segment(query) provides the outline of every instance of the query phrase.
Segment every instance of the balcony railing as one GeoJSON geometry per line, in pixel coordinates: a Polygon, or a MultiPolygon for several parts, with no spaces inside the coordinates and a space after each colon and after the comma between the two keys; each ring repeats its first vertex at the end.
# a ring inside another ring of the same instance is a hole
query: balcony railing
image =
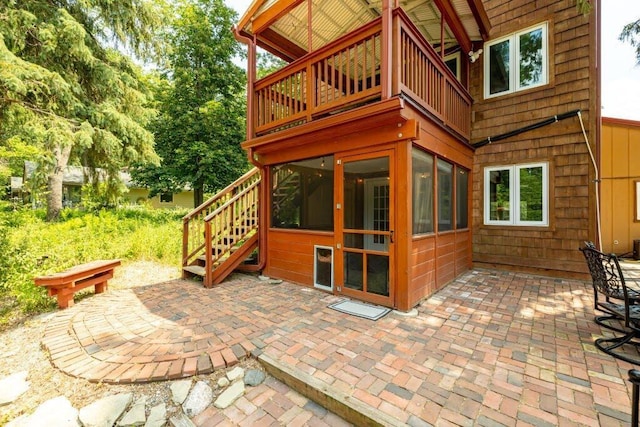
{"type": "Polygon", "coordinates": [[[393,33],[400,37],[394,37],[390,64],[382,64],[382,18],[377,19],[353,32],[318,50],[310,53],[275,73],[256,82],[254,86],[254,129],[257,136],[311,121],[324,115],[382,98],[381,70],[400,70],[400,75],[393,79],[392,95],[403,93],[435,118],[464,138],[469,139],[470,125],[471,97],[448,69],[441,58],[419,32],[401,9],[395,9],[393,16],[393,33]]]}

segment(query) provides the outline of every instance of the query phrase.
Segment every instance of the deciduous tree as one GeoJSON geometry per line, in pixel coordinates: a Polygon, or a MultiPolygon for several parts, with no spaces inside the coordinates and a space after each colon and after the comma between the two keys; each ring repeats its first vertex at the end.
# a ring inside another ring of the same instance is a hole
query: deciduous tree
{"type": "Polygon", "coordinates": [[[232,61],[243,52],[231,31],[232,25],[237,17],[234,11],[224,5],[223,0],[193,0],[179,2],[167,37],[169,46],[168,62],[169,68],[162,71],[167,82],[156,82],[159,115],[153,126],[156,143],[156,150],[162,160],[161,166],[145,165],[138,168],[133,174],[135,180],[151,188],[151,194],[162,192],[175,192],[186,186],[193,188],[195,207],[203,202],[204,192],[212,192],[223,188],[248,169],[246,156],[240,146],[245,134],[245,72],[232,61]]]}

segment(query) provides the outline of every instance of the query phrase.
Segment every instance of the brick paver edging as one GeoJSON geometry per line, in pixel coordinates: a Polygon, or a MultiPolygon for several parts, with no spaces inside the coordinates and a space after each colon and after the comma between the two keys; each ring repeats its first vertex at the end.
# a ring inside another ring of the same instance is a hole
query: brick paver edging
{"type": "MultiPolygon", "coordinates": [[[[220,339],[212,324],[203,323],[203,319],[198,317],[199,313],[188,313],[189,307],[182,307],[180,295],[164,295],[168,298],[164,303],[157,305],[150,286],[135,291],[129,290],[94,296],[67,310],[56,313],[47,326],[42,343],[49,355],[52,364],[69,375],[86,379],[92,382],[117,383],[139,383],[182,378],[200,374],[207,374],[213,371],[235,365],[256,347],[245,339],[220,339]]],[[[185,286],[198,286],[194,282],[185,286]]]]}

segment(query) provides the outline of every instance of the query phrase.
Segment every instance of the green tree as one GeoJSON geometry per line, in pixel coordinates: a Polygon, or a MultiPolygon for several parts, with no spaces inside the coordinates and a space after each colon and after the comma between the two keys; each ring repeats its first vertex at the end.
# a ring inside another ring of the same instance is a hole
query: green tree
{"type": "Polygon", "coordinates": [[[619,37],[620,40],[624,42],[628,42],[631,46],[635,48],[635,52],[636,58],[638,65],[640,65],[640,19],[637,20],[626,25],[623,29],[619,37]]]}
{"type": "Polygon", "coordinates": [[[9,141],[20,141],[39,150],[37,159],[47,178],[47,219],[57,219],[62,206],[62,178],[64,168],[71,163],[104,168],[113,177],[120,168],[134,161],[154,159],[153,135],[144,128],[155,112],[149,108],[139,68],[112,46],[118,45],[144,59],[158,46],[154,37],[162,19],[162,10],[151,0],[107,1],[103,0],[63,1],[33,0],[6,0],[0,3],[0,147],[9,147],[9,141]]]}
{"type": "Polygon", "coordinates": [[[149,187],[151,195],[163,192],[175,192],[184,187],[191,187],[194,191],[194,201],[195,207],[203,202],[205,192],[212,192],[223,188],[247,170],[248,164],[244,153],[239,144],[245,138],[245,72],[233,62],[233,58],[242,55],[243,51],[231,32],[232,25],[237,17],[234,11],[224,5],[222,0],[194,0],[179,2],[167,36],[169,48],[167,60],[169,67],[161,73],[166,80],[157,79],[154,85],[158,104],[159,115],[153,124],[157,152],[162,160],[161,166],[142,165],[132,172],[136,181],[149,187]]]}

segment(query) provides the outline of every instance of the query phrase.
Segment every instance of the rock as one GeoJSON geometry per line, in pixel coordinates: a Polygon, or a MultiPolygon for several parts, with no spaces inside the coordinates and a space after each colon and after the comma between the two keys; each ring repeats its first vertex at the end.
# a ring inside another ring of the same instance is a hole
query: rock
{"type": "Polygon", "coordinates": [[[256,369],[252,369],[247,371],[244,377],[244,384],[255,387],[260,384],[265,380],[266,376],[264,372],[260,370],[256,369]]]}
{"type": "Polygon", "coordinates": [[[99,400],[80,409],[79,416],[81,423],[86,427],[112,427],[116,420],[121,416],[132,400],[132,393],[128,393],[108,396],[99,400]]]}
{"type": "Polygon", "coordinates": [[[78,410],[73,407],[68,399],[64,396],[60,396],[46,401],[39,406],[32,415],[25,418],[19,418],[7,424],[7,427],[28,426],[45,426],[68,427],[79,427],[78,414],[78,410]]]}
{"type": "Polygon", "coordinates": [[[184,413],[180,412],[180,413],[170,419],[170,424],[174,427],[196,427],[195,425],[184,413]]]}
{"type": "Polygon", "coordinates": [[[243,381],[237,381],[228,388],[218,397],[214,403],[214,406],[220,409],[224,409],[228,407],[240,397],[244,395],[245,389],[243,381]]]}
{"type": "Polygon", "coordinates": [[[213,392],[210,386],[204,381],[198,381],[189,394],[182,406],[186,415],[191,418],[199,414],[209,406],[213,399],[213,392]]]}
{"type": "Polygon", "coordinates": [[[26,380],[28,373],[27,371],[21,371],[4,378],[0,382],[0,406],[2,406],[13,402],[21,395],[29,389],[30,384],[26,380]]]}
{"type": "Polygon", "coordinates": [[[181,405],[185,400],[188,394],[192,384],[192,380],[184,380],[178,381],[172,383],[170,387],[172,394],[172,401],[178,405],[181,405]]]}
{"type": "Polygon", "coordinates": [[[230,380],[228,381],[233,382],[243,377],[244,375],[244,369],[240,367],[236,367],[231,370],[231,371],[227,372],[226,377],[230,380]]]}
{"type": "Polygon", "coordinates": [[[145,424],[146,420],[145,410],[146,402],[146,398],[143,396],[135,402],[135,403],[123,417],[118,421],[117,426],[139,426],[145,424]]]}
{"type": "Polygon", "coordinates": [[[217,383],[218,387],[222,388],[227,387],[230,383],[230,381],[225,377],[221,377],[218,381],[217,383]]]}
{"type": "Polygon", "coordinates": [[[166,407],[165,403],[161,403],[151,408],[149,416],[145,424],[145,427],[161,427],[165,426],[167,419],[166,421],[167,414],[166,407]]]}

